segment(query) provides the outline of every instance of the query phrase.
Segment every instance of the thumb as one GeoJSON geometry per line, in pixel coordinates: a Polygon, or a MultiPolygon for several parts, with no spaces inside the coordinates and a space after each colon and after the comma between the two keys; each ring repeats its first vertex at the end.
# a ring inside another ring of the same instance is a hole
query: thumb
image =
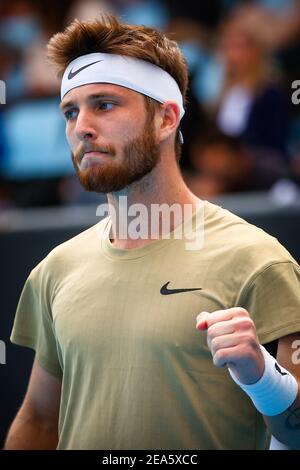
{"type": "Polygon", "coordinates": [[[209,313],[207,312],[202,312],[197,316],[196,323],[196,329],[201,330],[206,330],[208,327],[207,320],[209,313]]]}

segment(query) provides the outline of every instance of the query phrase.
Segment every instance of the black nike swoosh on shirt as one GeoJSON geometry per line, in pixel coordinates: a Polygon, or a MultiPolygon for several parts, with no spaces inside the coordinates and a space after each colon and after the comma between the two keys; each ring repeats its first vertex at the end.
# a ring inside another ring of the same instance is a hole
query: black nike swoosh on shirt
{"type": "Polygon", "coordinates": [[[80,72],[86,68],[90,66],[99,62],[101,62],[104,60],[97,60],[97,61],[87,64],[81,67],[75,71],[73,72],[71,69],[68,75],[68,79],[71,80],[73,78],[80,72]]]}
{"type": "Polygon", "coordinates": [[[192,288],[174,289],[168,289],[167,285],[168,286],[170,282],[171,281],[169,281],[161,287],[160,292],[163,295],[168,295],[180,293],[194,291],[198,290],[202,290],[202,288],[192,288]]]}

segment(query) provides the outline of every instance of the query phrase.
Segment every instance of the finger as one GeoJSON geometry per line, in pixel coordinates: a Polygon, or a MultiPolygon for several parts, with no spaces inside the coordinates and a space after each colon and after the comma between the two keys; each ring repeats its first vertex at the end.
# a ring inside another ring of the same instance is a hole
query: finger
{"type": "Polygon", "coordinates": [[[209,327],[207,333],[207,342],[209,347],[211,348],[211,343],[214,338],[220,337],[224,335],[230,335],[234,333],[235,333],[235,324],[229,321],[224,321],[217,323],[209,327]]]}
{"type": "Polygon", "coordinates": [[[209,325],[208,331],[208,335],[212,338],[219,336],[231,334],[235,332],[235,328],[236,324],[233,320],[232,322],[227,320],[228,321],[221,321],[210,326],[209,325]]]}
{"type": "Polygon", "coordinates": [[[196,323],[196,328],[199,330],[206,330],[208,327],[207,323],[207,319],[210,314],[207,312],[202,312],[197,316],[196,323]]]}
{"type": "Polygon", "coordinates": [[[235,365],[236,356],[237,352],[237,346],[231,346],[233,347],[223,348],[218,350],[213,356],[213,362],[216,367],[234,367],[235,365]]]}
{"type": "Polygon", "coordinates": [[[238,345],[241,341],[241,338],[235,334],[228,334],[226,335],[218,336],[212,339],[210,342],[209,346],[211,350],[213,356],[219,351],[227,348],[231,348],[238,345]]]}
{"type": "Polygon", "coordinates": [[[206,314],[205,318],[206,324],[206,328],[208,328],[213,325],[219,322],[223,321],[227,321],[233,319],[234,317],[241,316],[249,316],[248,312],[243,308],[239,307],[235,307],[233,308],[228,308],[230,309],[216,311],[212,313],[208,314],[207,312],[203,312],[199,315],[197,317],[197,325],[203,318],[202,314],[206,314]]]}

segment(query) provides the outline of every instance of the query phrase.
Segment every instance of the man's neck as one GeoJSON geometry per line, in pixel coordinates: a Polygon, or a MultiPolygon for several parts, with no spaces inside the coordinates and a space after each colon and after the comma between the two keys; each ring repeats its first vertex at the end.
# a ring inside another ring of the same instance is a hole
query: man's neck
{"type": "Polygon", "coordinates": [[[113,245],[118,248],[125,249],[132,249],[140,247],[160,238],[167,232],[172,232],[179,225],[185,222],[186,216],[190,217],[196,210],[199,200],[186,186],[181,176],[180,171],[175,162],[168,167],[165,162],[158,164],[152,171],[141,180],[118,192],[107,194],[112,222],[112,228],[110,236],[113,245]],[[163,211],[159,213],[159,207],[164,207],[163,211]],[[177,215],[174,217],[174,210],[177,215]]]}

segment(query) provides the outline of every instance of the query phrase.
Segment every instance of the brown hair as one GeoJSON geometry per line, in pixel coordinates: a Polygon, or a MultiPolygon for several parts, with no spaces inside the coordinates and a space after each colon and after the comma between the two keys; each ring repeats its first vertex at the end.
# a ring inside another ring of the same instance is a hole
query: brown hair
{"type": "MultiPolygon", "coordinates": [[[[171,40],[155,29],[143,26],[130,25],[120,22],[114,15],[105,15],[100,20],[86,21],[74,20],[63,32],[55,34],[48,43],[48,58],[56,67],[60,78],[63,74],[65,69],[70,62],[76,58],[83,55],[96,52],[109,53],[133,57],[148,61],[160,67],[170,74],[176,81],[182,94],[184,105],[188,82],[188,74],[186,62],[176,42],[171,40]]],[[[154,113],[157,102],[146,96],[146,105],[149,112],[154,113]]],[[[179,132],[177,132],[176,145],[176,156],[179,161],[181,147],[179,143],[179,132]]]]}

